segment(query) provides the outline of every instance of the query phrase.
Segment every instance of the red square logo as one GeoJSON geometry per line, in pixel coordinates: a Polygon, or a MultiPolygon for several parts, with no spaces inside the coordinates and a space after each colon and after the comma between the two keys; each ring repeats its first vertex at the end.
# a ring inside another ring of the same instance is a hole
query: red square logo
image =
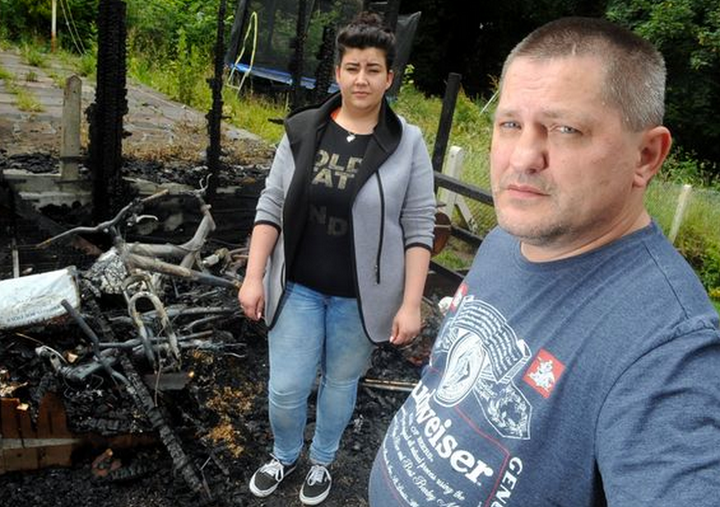
{"type": "Polygon", "coordinates": [[[544,349],[540,349],[532,363],[524,375],[523,380],[532,387],[545,398],[548,398],[565,370],[565,366],[551,354],[544,349]]]}

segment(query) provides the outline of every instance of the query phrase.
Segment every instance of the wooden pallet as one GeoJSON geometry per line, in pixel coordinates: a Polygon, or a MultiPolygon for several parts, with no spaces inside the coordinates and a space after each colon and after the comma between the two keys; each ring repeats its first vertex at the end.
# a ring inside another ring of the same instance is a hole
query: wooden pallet
{"type": "Polygon", "coordinates": [[[34,425],[31,416],[25,405],[17,399],[11,398],[0,399],[0,475],[10,471],[31,470],[52,466],[70,466],[72,450],[82,441],[72,435],[68,429],[65,409],[59,397],[53,393],[48,393],[40,403],[37,420],[34,425]]]}

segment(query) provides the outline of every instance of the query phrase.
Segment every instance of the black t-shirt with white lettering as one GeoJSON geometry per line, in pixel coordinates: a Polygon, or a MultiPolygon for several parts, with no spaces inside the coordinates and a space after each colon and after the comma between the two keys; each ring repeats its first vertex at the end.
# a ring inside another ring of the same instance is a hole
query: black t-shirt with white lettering
{"type": "Polygon", "coordinates": [[[309,209],[303,233],[289,279],[328,295],[346,297],[356,297],[356,292],[352,270],[352,246],[349,228],[351,197],[355,179],[371,135],[354,135],[341,128],[336,122],[331,120],[321,140],[315,159],[309,193],[309,209]]]}

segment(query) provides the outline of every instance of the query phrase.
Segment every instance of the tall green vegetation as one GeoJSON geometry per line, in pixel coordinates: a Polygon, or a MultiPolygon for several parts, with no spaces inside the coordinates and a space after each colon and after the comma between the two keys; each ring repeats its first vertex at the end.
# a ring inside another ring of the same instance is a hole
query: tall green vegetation
{"type": "MultiPolygon", "coordinates": [[[[18,41],[26,41],[41,37],[46,41],[50,40],[52,0],[0,0],[0,38],[18,41]]],[[[96,37],[95,22],[99,0],[58,0],[57,15],[57,30],[58,40],[61,46],[79,52],[88,44],[92,43],[96,37]]]]}
{"type": "Polygon", "coordinates": [[[607,11],[607,17],[628,27],[655,44],[665,57],[668,69],[667,105],[666,122],[674,133],[678,145],[682,146],[684,152],[704,161],[697,176],[707,183],[720,182],[720,123],[716,122],[715,114],[720,108],[720,88],[717,83],[720,78],[720,2],[700,0],[610,0],[607,11]]]}
{"type": "MultiPolygon", "coordinates": [[[[193,50],[207,58],[212,52],[215,41],[219,0],[126,0],[127,10],[129,52],[140,53],[157,58],[159,62],[169,58],[174,60],[180,49],[180,38],[184,39],[182,49],[193,50]]],[[[229,0],[225,24],[228,30],[232,24],[234,2],[229,0]]]]}
{"type": "MultiPolygon", "coordinates": [[[[540,24],[562,15],[604,15],[624,24],[656,43],[667,58],[669,71],[668,102],[668,122],[681,146],[673,151],[660,177],[664,182],[683,183],[720,190],[717,162],[720,158],[720,125],[714,120],[714,112],[720,108],[717,78],[720,73],[720,3],[697,0],[612,0],[599,2],[587,0],[556,0],[473,3],[471,13],[443,0],[403,0],[404,11],[424,10],[413,53],[413,63],[394,107],[400,114],[421,127],[432,152],[441,108],[442,83],[449,71],[463,71],[463,87],[456,108],[449,144],[465,149],[463,179],[482,188],[489,188],[487,155],[491,130],[491,117],[481,96],[491,96],[496,87],[496,77],[505,54],[521,37],[540,24]],[[424,95],[434,90],[435,98],[424,95]]],[[[212,101],[207,79],[212,76],[212,58],[219,0],[125,0],[128,8],[128,66],[130,77],[197,109],[208,110],[212,101]]],[[[675,244],[693,265],[711,295],[720,302],[720,242],[715,211],[720,205],[692,205],[687,223],[682,229],[675,244]]],[[[0,41],[12,39],[25,50],[26,60],[41,64],[48,47],[50,0],[0,0],[0,41]],[[46,38],[38,46],[36,37],[46,38]]],[[[282,126],[275,122],[287,113],[287,103],[255,94],[248,82],[240,96],[231,86],[224,89],[224,115],[235,124],[275,144],[282,136],[282,126]]],[[[99,0],[58,0],[68,7],[77,36],[70,38],[64,17],[60,17],[59,34],[61,45],[78,56],[61,56],[83,75],[93,75],[96,58],[96,33],[94,25],[99,0]]],[[[661,180],[649,197],[649,205],[667,229],[671,221],[676,194],[664,192],[661,180]]],[[[484,231],[494,223],[492,209],[479,205],[471,210],[484,231]]],[[[234,3],[230,0],[226,28],[231,28],[234,3]]],[[[31,99],[25,107],[33,108],[31,99]]]]}

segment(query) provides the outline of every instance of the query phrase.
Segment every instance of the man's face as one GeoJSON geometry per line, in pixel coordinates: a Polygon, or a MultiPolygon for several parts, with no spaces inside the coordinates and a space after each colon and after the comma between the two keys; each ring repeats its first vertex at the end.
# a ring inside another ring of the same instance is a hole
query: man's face
{"type": "Polygon", "coordinates": [[[506,72],[496,113],[491,150],[491,180],[499,226],[521,239],[523,246],[554,253],[547,258],[565,256],[625,227],[642,211],[642,189],[635,185],[635,169],[639,162],[642,133],[631,133],[623,126],[618,108],[603,102],[601,93],[604,73],[601,60],[591,57],[571,57],[541,60],[519,57],[512,62],[506,72]]]}
{"type": "Polygon", "coordinates": [[[392,84],[393,73],[387,69],[385,52],[377,48],[370,47],[365,49],[349,48],[345,51],[342,60],[336,70],[336,80],[341,90],[343,101],[343,106],[360,113],[378,108],[385,92],[392,84]]]}

